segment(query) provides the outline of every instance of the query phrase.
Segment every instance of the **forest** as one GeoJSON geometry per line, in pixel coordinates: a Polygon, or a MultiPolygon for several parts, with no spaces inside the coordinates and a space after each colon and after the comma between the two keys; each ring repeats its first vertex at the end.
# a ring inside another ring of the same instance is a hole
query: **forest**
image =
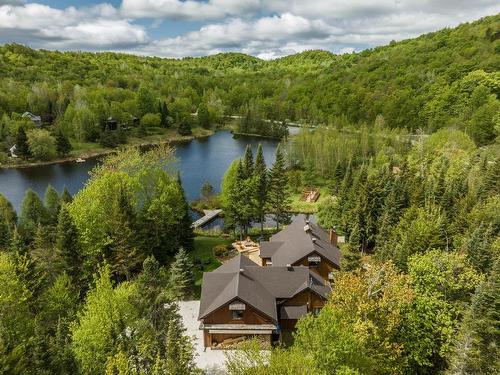
{"type": "MultiPolygon", "coordinates": [[[[263,223],[265,214],[273,215],[279,229],[290,220],[292,196],[308,185],[326,190],[318,204],[317,220],[324,228],[334,228],[341,235],[342,269],[335,273],[330,300],[317,316],[300,318],[291,344],[263,352],[256,342],[248,341],[226,355],[226,367],[230,375],[333,374],[491,374],[500,373],[500,118],[499,14],[468,24],[345,56],[315,50],[267,62],[240,53],[174,60],[106,53],[36,51],[16,44],[0,46],[0,138],[5,156],[14,142],[22,158],[51,158],[93,141],[113,146],[161,129],[187,133],[194,127],[209,128],[225,122],[229,116],[239,116],[236,131],[283,137],[287,121],[311,125],[293,136],[285,137],[277,149],[275,163],[268,169],[260,146],[254,158],[250,148],[227,168],[217,200],[224,210],[225,239],[237,239],[249,232],[251,222],[263,223]],[[26,110],[42,116],[41,128],[21,116],[26,110]]],[[[195,363],[193,342],[185,333],[176,302],[195,297],[195,272],[203,271],[194,262],[196,247],[191,218],[171,147],[163,145],[145,152],[129,147],[108,156],[91,173],[90,180],[74,197],[49,186],[43,198],[28,189],[19,213],[0,193],[0,374],[201,374],[195,363]]],[[[202,195],[212,198],[212,186],[206,185],[202,195]]]]}
{"type": "MultiPolygon", "coordinates": [[[[299,321],[292,346],[278,349],[263,355],[256,343],[246,343],[241,351],[228,354],[228,365],[231,374],[417,374],[433,373],[454,374],[493,374],[500,369],[499,335],[500,195],[500,151],[498,142],[480,149],[469,136],[459,130],[442,129],[429,136],[410,142],[397,133],[381,128],[354,133],[333,128],[306,130],[293,139],[289,147],[288,186],[284,196],[289,196],[295,185],[292,181],[298,178],[310,184],[329,186],[331,194],[319,205],[318,222],[326,228],[334,228],[347,239],[342,245],[342,271],[335,276],[330,300],[317,317],[309,316],[299,321]]],[[[275,188],[270,184],[266,191],[273,197],[275,188]]],[[[251,195],[239,201],[252,202],[251,195]]]]}
{"type": "Polygon", "coordinates": [[[173,162],[172,149],[161,147],[142,154],[134,148],[108,157],[103,164],[95,169],[86,187],[73,198],[66,190],[60,195],[49,185],[43,200],[30,189],[26,193],[19,216],[4,197],[0,196],[0,373],[11,374],[117,374],[126,363],[137,369],[137,373],[164,374],[188,374],[194,370],[192,347],[184,332],[175,301],[189,297],[193,289],[193,266],[188,253],[193,249],[193,236],[187,202],[177,176],[164,170],[165,163],[173,162]]]}
{"type": "Polygon", "coordinates": [[[492,143],[498,133],[499,85],[498,38],[499,16],[495,15],[470,23],[352,54],[335,55],[325,51],[308,51],[295,55],[268,61],[237,53],[229,53],[199,58],[167,59],[110,53],[65,52],[34,50],[16,43],[0,46],[0,159],[6,160],[8,151],[16,142],[21,144],[19,156],[43,160],[65,155],[73,148],[79,150],[98,144],[104,147],[114,147],[127,142],[127,138],[143,137],[149,134],[165,134],[165,129],[172,128],[189,135],[192,127],[209,128],[227,122],[227,116],[241,115],[237,131],[257,133],[278,137],[283,136],[282,121],[291,121],[314,125],[340,122],[359,125],[373,123],[378,115],[384,120],[387,127],[427,132],[453,126],[467,133],[480,145],[492,143]],[[40,117],[41,129],[22,116],[26,110],[40,117]]]}

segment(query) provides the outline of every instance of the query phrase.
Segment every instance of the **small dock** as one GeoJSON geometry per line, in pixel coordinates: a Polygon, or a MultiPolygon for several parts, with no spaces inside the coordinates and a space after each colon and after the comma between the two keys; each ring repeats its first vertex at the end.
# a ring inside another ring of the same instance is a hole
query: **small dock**
{"type": "Polygon", "coordinates": [[[194,222],[193,222],[191,226],[192,228],[196,228],[200,227],[214,219],[222,212],[222,209],[219,209],[215,210],[204,210],[205,215],[194,222]]]}

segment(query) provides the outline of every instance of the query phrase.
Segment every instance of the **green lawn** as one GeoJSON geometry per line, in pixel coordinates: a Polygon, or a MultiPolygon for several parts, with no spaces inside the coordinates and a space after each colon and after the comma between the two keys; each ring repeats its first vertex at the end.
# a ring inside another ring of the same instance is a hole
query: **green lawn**
{"type": "Polygon", "coordinates": [[[194,250],[192,253],[193,262],[195,266],[194,272],[195,280],[195,288],[194,293],[196,298],[199,298],[201,291],[202,276],[204,272],[210,272],[222,264],[213,256],[212,250],[214,246],[222,244],[230,244],[231,240],[220,237],[215,237],[197,236],[194,240],[194,250]]]}

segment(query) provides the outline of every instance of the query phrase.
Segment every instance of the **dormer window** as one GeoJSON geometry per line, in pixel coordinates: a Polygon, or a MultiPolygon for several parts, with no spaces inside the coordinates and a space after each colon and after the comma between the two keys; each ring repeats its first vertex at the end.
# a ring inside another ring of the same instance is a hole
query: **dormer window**
{"type": "Polygon", "coordinates": [[[318,267],[319,263],[321,262],[321,258],[318,256],[309,256],[308,259],[308,263],[310,268],[313,268],[318,267]]]}
{"type": "Polygon", "coordinates": [[[229,309],[231,312],[231,316],[232,320],[241,320],[243,319],[243,315],[246,308],[245,304],[241,302],[234,302],[229,305],[229,309]]]}

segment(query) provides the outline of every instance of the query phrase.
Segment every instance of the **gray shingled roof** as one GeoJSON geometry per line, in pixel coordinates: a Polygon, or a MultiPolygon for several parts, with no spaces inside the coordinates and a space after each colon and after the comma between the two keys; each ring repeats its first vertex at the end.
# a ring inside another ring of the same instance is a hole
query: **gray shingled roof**
{"type": "Polygon", "coordinates": [[[280,311],[280,315],[282,319],[299,319],[303,316],[307,314],[307,307],[306,305],[303,305],[299,306],[282,306],[280,311]]]}
{"type": "Polygon", "coordinates": [[[243,255],[239,255],[212,272],[203,274],[203,280],[199,314],[199,320],[220,308],[233,301],[238,300],[250,305],[273,320],[277,321],[276,299],[290,298],[302,291],[309,288],[326,299],[331,289],[325,285],[320,277],[305,267],[293,267],[289,269],[285,267],[261,267],[243,255]]]}
{"type": "Polygon", "coordinates": [[[304,228],[306,225],[306,219],[304,215],[298,215],[291,224],[278,233],[272,236],[268,242],[262,242],[261,245],[265,250],[263,254],[261,251],[261,257],[271,257],[273,266],[284,266],[297,262],[311,254],[315,253],[328,260],[336,267],[340,269],[340,250],[330,242],[328,233],[319,226],[311,222],[308,225],[310,230],[306,232],[304,228]],[[272,242],[281,245],[271,245],[272,242]]]}
{"type": "Polygon", "coordinates": [[[245,269],[252,266],[259,267],[258,265],[245,256],[240,255],[235,257],[212,272],[208,273],[204,273],[203,278],[202,291],[200,305],[199,318],[201,319],[219,308],[236,299],[249,304],[275,321],[277,320],[275,303],[275,299],[262,285],[246,274],[245,269]],[[241,272],[242,268],[245,271],[241,272]]]}
{"type": "Polygon", "coordinates": [[[284,242],[274,241],[275,242],[266,241],[262,241],[259,246],[260,248],[260,257],[263,258],[271,258],[272,256],[275,252],[284,242]]]}

